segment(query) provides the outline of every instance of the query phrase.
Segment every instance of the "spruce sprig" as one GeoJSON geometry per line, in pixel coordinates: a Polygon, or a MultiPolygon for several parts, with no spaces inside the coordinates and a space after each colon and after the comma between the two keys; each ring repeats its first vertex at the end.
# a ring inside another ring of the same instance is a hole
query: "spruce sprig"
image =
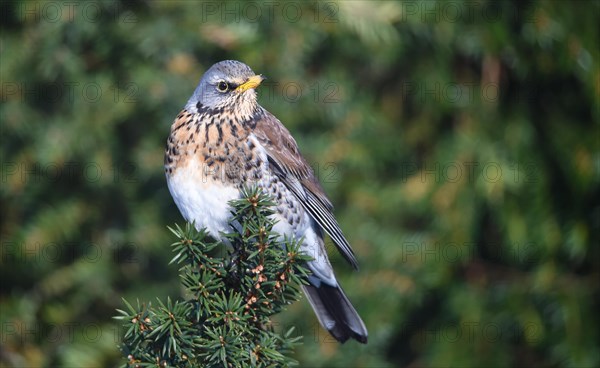
{"type": "Polygon", "coordinates": [[[231,232],[223,235],[225,244],[210,239],[204,230],[198,231],[189,223],[182,228],[178,225],[169,229],[178,240],[171,245],[175,254],[170,264],[179,264],[181,283],[185,291],[185,299],[173,302],[169,297],[165,303],[159,300],[157,305],[137,302],[135,307],[124,299],[125,309],[118,311],[126,329],[121,348],[127,358],[126,367],[192,367],[196,366],[217,367],[273,367],[298,365],[289,355],[302,338],[293,336],[293,328],[281,335],[276,332],[270,318],[301,297],[299,287],[309,274],[302,264],[311,259],[300,252],[298,240],[282,238],[273,231],[273,201],[256,187],[242,190],[242,198],[230,202],[232,209],[231,232]]]}

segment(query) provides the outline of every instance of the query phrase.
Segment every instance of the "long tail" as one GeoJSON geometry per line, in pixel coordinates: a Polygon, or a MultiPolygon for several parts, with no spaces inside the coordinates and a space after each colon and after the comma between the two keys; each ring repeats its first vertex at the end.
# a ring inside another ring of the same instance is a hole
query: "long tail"
{"type": "Polygon", "coordinates": [[[305,293],[322,326],[337,340],[342,343],[346,342],[349,338],[353,338],[361,343],[366,344],[367,342],[368,332],[362,320],[339,285],[334,287],[321,282],[316,286],[312,283],[308,285],[302,285],[305,293]]]}

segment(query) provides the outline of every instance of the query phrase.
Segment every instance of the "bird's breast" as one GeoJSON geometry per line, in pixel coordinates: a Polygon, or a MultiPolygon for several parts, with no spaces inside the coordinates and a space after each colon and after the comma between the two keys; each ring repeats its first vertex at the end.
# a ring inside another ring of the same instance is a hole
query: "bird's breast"
{"type": "Polygon", "coordinates": [[[258,148],[245,131],[233,121],[221,116],[204,116],[183,112],[177,117],[172,126],[165,153],[165,171],[169,189],[179,210],[187,221],[194,222],[198,229],[205,227],[214,237],[219,238],[219,232],[229,230],[230,207],[228,201],[239,198],[242,186],[261,180],[264,166],[263,157],[257,152],[258,148]]]}

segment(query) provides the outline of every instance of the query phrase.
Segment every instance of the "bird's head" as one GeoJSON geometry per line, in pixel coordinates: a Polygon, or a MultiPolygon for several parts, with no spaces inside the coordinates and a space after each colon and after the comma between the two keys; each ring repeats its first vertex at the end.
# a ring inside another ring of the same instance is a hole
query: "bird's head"
{"type": "Polygon", "coordinates": [[[265,78],[261,75],[256,75],[249,66],[241,62],[233,60],[226,60],[215,64],[205,72],[192,96],[188,101],[186,105],[186,110],[194,112],[198,112],[199,103],[203,106],[209,109],[215,109],[234,110],[243,114],[252,114],[257,106],[257,98],[255,90],[265,78]]]}

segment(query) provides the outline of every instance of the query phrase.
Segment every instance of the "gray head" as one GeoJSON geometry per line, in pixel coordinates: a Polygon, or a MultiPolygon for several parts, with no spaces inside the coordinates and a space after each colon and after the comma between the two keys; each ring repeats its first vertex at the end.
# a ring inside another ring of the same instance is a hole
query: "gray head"
{"type": "Polygon", "coordinates": [[[188,111],[194,112],[198,112],[198,103],[210,109],[235,109],[248,112],[253,111],[257,105],[255,90],[265,78],[260,75],[256,75],[249,66],[241,62],[233,60],[226,60],[215,64],[205,72],[192,96],[188,101],[185,107],[188,111]]]}

